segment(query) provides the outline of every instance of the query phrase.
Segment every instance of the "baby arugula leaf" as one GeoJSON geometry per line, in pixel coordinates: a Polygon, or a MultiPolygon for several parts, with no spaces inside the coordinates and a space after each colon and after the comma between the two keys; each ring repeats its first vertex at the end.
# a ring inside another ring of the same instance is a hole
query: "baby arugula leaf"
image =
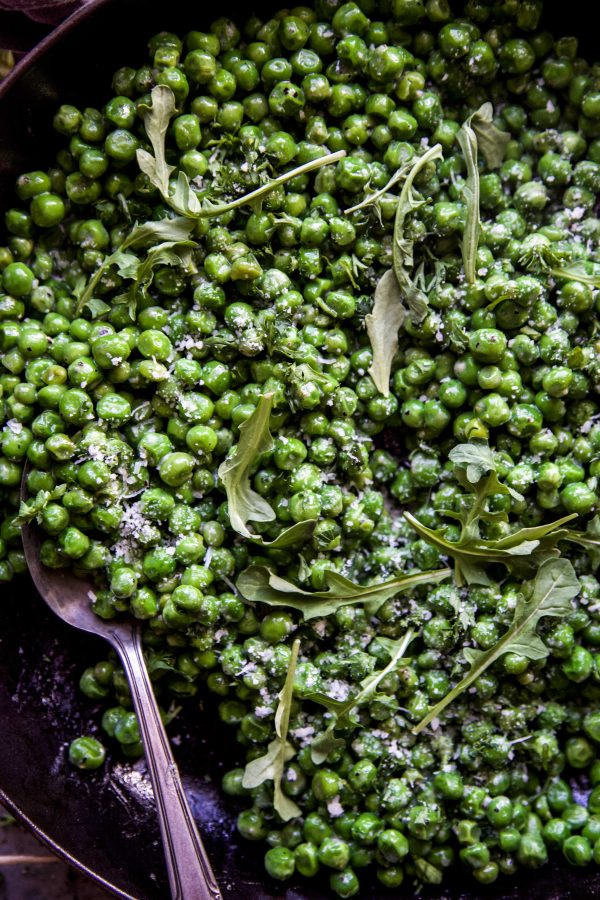
{"type": "Polygon", "coordinates": [[[169,249],[180,247],[190,248],[196,245],[189,239],[195,224],[186,218],[179,217],[172,219],[164,219],[135,225],[115,251],[105,257],[86,285],[82,284],[76,292],[76,316],[92,301],[101,302],[93,298],[93,293],[99,281],[111,266],[115,265],[124,277],[136,279],[141,262],[137,255],[125,251],[155,246],[164,247],[166,243],[169,249]]]}
{"type": "Polygon", "coordinates": [[[493,105],[487,101],[471,116],[471,124],[476,136],[478,147],[489,169],[498,168],[504,160],[506,146],[511,139],[510,134],[499,129],[493,124],[493,105]]]}
{"type": "Polygon", "coordinates": [[[239,442],[218,469],[218,475],[226,490],[229,516],[232,527],[240,534],[248,538],[254,537],[245,524],[250,520],[260,522],[269,522],[275,520],[275,512],[268,502],[250,487],[250,473],[259,460],[261,455],[272,450],[273,442],[269,428],[269,419],[272,409],[273,393],[268,393],[261,396],[254,412],[240,427],[240,435],[239,442]]]}
{"type": "Polygon", "coordinates": [[[593,571],[596,571],[600,566],[600,513],[594,516],[589,522],[585,532],[574,531],[568,528],[562,539],[576,543],[587,550],[589,560],[593,571]]]}
{"type": "Polygon", "coordinates": [[[306,591],[272,572],[267,566],[251,565],[239,574],[236,586],[243,597],[252,602],[261,602],[271,606],[281,606],[295,609],[302,612],[305,620],[317,617],[326,617],[343,606],[359,603],[369,604],[369,613],[374,614],[384,601],[394,596],[401,591],[408,590],[421,584],[432,584],[449,578],[450,570],[446,569],[402,575],[388,581],[364,586],[356,584],[334,571],[326,571],[324,575],[328,590],[312,592],[306,591]]]}
{"type": "Polygon", "coordinates": [[[376,387],[386,398],[391,391],[389,386],[392,362],[398,347],[398,332],[406,317],[407,311],[403,304],[398,281],[392,269],[385,272],[376,286],[372,312],[364,318],[373,353],[373,363],[368,370],[376,387]]]}
{"type": "Polygon", "coordinates": [[[325,731],[317,736],[311,744],[311,759],[317,766],[324,762],[331,751],[343,748],[346,744],[345,740],[335,737],[335,730],[350,725],[349,715],[358,707],[366,702],[372,697],[381,681],[396,668],[403,658],[408,647],[415,636],[414,629],[409,629],[401,640],[393,640],[382,638],[377,639],[383,644],[390,657],[390,662],[382,669],[372,673],[360,682],[361,687],[358,693],[343,701],[334,700],[321,692],[312,692],[306,695],[305,699],[311,700],[325,707],[330,712],[330,720],[325,731]]]}
{"type": "Polygon", "coordinates": [[[192,241],[166,241],[152,247],[144,258],[140,258],[133,254],[124,253],[114,261],[120,276],[133,280],[127,291],[114,299],[115,304],[128,304],[131,315],[135,317],[138,296],[144,298],[153,280],[156,269],[160,266],[167,266],[180,267],[189,272],[194,272],[191,249],[196,244],[192,241]]]}
{"type": "Polygon", "coordinates": [[[173,166],[168,165],[166,161],[166,136],[171,118],[176,110],[176,103],[173,91],[167,85],[156,85],[151,92],[151,107],[145,106],[143,117],[144,125],[154,153],[154,157],[148,151],[141,149],[136,150],[136,156],[139,167],[165,198],[169,194],[169,177],[174,170],[173,166]]]}
{"type": "Polygon", "coordinates": [[[474,283],[476,276],[476,261],[479,236],[481,227],[480,214],[480,186],[477,153],[478,147],[476,134],[472,126],[472,122],[477,113],[473,113],[464,123],[457,135],[457,139],[465,160],[467,171],[467,175],[463,189],[463,195],[466,207],[466,215],[462,243],[462,256],[466,279],[468,283],[474,283]]]}
{"type": "Polygon", "coordinates": [[[471,667],[469,672],[413,729],[413,734],[418,734],[456,698],[462,693],[493,663],[506,653],[513,652],[532,660],[544,659],[550,652],[536,631],[538,622],[545,616],[564,617],[572,611],[571,601],[578,593],[580,586],[573,567],[567,559],[547,559],[538,570],[529,599],[520,598],[517,603],[511,625],[495,645],[487,651],[465,648],[464,655],[471,667]]]}
{"type": "Polygon", "coordinates": [[[562,280],[578,281],[596,288],[600,288],[600,266],[591,262],[586,265],[586,263],[570,267],[555,268],[550,271],[553,276],[562,280]]]}
{"type": "Polygon", "coordinates": [[[557,554],[556,544],[569,534],[563,526],[577,516],[572,514],[547,524],[519,529],[501,538],[489,540],[481,536],[481,524],[502,520],[507,522],[506,514],[489,511],[487,501],[492,496],[502,494],[521,500],[521,495],[499,481],[496,470],[496,455],[486,444],[461,444],[450,450],[449,457],[455,466],[454,475],[463,488],[474,496],[471,505],[457,513],[449,510],[439,511],[458,520],[462,526],[458,541],[448,541],[445,528],[432,529],[422,524],[410,513],[405,511],[404,515],[411,526],[422,538],[436,547],[445,555],[453,557],[455,564],[454,575],[457,585],[472,584],[491,585],[487,569],[490,563],[501,563],[513,573],[522,577],[530,577],[544,559],[557,554]]]}
{"type": "Polygon", "coordinates": [[[279,695],[279,701],[275,717],[276,738],[269,744],[266,754],[248,763],[245,768],[242,780],[243,787],[247,789],[256,788],[265,781],[272,780],[274,784],[274,808],[284,822],[301,815],[301,811],[297,805],[282,792],[281,784],[285,763],[293,757],[296,751],[287,739],[293,695],[294,679],[299,651],[300,642],[297,638],[294,642],[284,685],[279,695]]]}
{"type": "Polygon", "coordinates": [[[240,439],[228,456],[221,464],[218,470],[218,476],[223,484],[227,495],[229,517],[232,527],[240,534],[266,547],[280,549],[305,540],[312,534],[316,520],[300,522],[286,529],[273,542],[266,542],[258,535],[252,533],[247,526],[248,521],[268,523],[276,520],[275,512],[269,503],[250,486],[250,474],[259,461],[262,454],[269,452],[273,447],[273,442],[269,427],[269,419],[272,409],[273,393],[261,395],[254,413],[240,426],[240,439]]]}
{"type": "Polygon", "coordinates": [[[136,150],[136,156],[139,167],[160,192],[164,200],[180,215],[194,219],[220,216],[224,213],[243,205],[251,205],[279,186],[296,177],[339,161],[346,155],[346,151],[340,150],[312,160],[274,178],[247,194],[230,201],[217,203],[207,198],[201,200],[192,187],[187,175],[182,171],[178,172],[173,194],[170,190],[170,178],[175,168],[166,163],[166,136],[170,120],[176,110],[176,101],[171,89],[164,85],[156,85],[151,92],[151,106],[146,108],[144,115],[144,124],[154,155],[143,149],[136,150]]]}
{"type": "Polygon", "coordinates": [[[441,159],[443,155],[441,144],[436,144],[423,155],[412,161],[402,187],[398,202],[394,223],[392,250],[393,262],[393,270],[396,276],[401,293],[406,301],[411,319],[415,323],[421,322],[428,312],[428,298],[415,283],[410,273],[414,266],[414,241],[405,237],[404,229],[406,217],[428,201],[423,200],[414,188],[414,181],[418,174],[433,160],[441,159]]]}
{"type": "Polygon", "coordinates": [[[67,489],[67,484],[59,484],[52,491],[44,490],[38,491],[34,498],[27,501],[21,501],[18,514],[13,520],[13,524],[18,527],[28,524],[35,519],[39,522],[41,514],[49,503],[59,500],[65,493],[67,489]]]}

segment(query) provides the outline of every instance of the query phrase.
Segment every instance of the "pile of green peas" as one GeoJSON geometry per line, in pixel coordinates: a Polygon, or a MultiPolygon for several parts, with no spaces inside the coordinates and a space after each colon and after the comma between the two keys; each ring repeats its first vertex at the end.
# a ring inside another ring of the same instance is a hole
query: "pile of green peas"
{"type": "MultiPolygon", "coordinates": [[[[239,744],[239,766],[223,774],[223,791],[239,809],[238,831],[265,846],[265,868],[272,879],[324,877],[341,898],[358,894],[362,873],[384,887],[442,883],[447,869],[464,866],[481,885],[559,857],[575,867],[600,862],[600,593],[597,552],[571,551],[582,589],[569,617],[539,626],[550,656],[538,661],[507,653],[447,710],[438,726],[415,737],[410,730],[456,683],[465,644],[489,650],[510,624],[523,585],[498,571],[492,586],[419,588],[385,602],[374,618],[360,603],[307,623],[297,612],[244,602],[234,580],[250,564],[260,564],[309,590],[324,590],[330,569],[362,584],[445,564],[437,549],[415,535],[401,515],[404,506],[431,529],[466,502],[447,455],[458,442],[488,442],[498,453],[500,478],[523,498],[495,498],[516,527],[532,526],[575,512],[581,531],[595,519],[600,469],[599,314],[600,69],[580,58],[574,37],[555,38],[540,26],[541,0],[449,3],[444,0],[319,0],[240,25],[224,17],[183,37],[163,31],[149,39],[147,60],[114,72],[111,95],[101,107],[60,106],[53,121],[65,144],[49,167],[20,175],[0,252],[0,581],[25,572],[17,517],[23,466],[36,520],[45,534],[41,560],[97,579],[93,608],[104,619],[128,613],[145,622],[145,650],[166,720],[170,702],[211,692],[239,744]],[[297,166],[339,149],[347,154],[338,164],[295,177],[264,196],[262,204],[195,221],[191,267],[160,263],[132,306],[119,300],[129,284],[116,266],[108,267],[93,293],[105,306],[77,307],[83,287],[136,223],[170,218],[174,213],[136,162],[136,150],[150,148],[142,117],[157,83],[170,87],[179,107],[167,133],[167,163],[185,173],[201,198],[236,197],[297,166]],[[415,243],[415,264],[437,262],[423,322],[404,322],[386,397],[369,375],[374,355],[364,326],[376,285],[392,261],[392,232],[399,190],[393,187],[372,207],[344,212],[385,186],[394,173],[436,142],[444,153],[414,180],[424,202],[408,216],[405,236],[415,243]],[[275,519],[251,527],[268,542],[291,524],[317,519],[311,538],[294,549],[268,549],[235,534],[217,471],[265,393],[273,394],[273,449],[257,460],[251,486],[273,506],[275,519]],[[493,102],[497,126],[510,135],[501,165],[491,170],[480,160],[480,233],[474,282],[467,284],[461,258],[466,167],[456,136],[464,119],[485,101],[493,102]],[[309,696],[316,691],[343,698],[389,660],[379,637],[401,639],[410,621],[419,639],[344,730],[345,746],[318,765],[311,760],[310,740],[327,726],[327,716],[309,696]],[[301,641],[288,738],[295,753],[284,769],[282,789],[303,813],[285,824],[273,807],[273,783],[245,789],[242,767],[263,753],[275,735],[274,716],[296,637],[301,641]]],[[[81,691],[106,705],[98,735],[130,759],[142,751],[125,675],[115,659],[106,659],[81,673],[81,691]]],[[[83,770],[103,765],[105,750],[90,734],[72,743],[68,759],[83,770]]],[[[490,524],[488,538],[504,533],[490,524]]]]}

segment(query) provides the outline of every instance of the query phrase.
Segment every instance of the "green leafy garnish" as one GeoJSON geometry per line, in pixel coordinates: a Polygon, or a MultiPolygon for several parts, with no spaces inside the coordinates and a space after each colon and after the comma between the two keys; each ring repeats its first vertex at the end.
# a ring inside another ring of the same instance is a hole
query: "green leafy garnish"
{"type": "Polygon", "coordinates": [[[556,546],[558,541],[567,537],[567,532],[561,527],[576,517],[575,513],[547,524],[519,529],[499,539],[489,540],[481,536],[481,524],[508,520],[506,513],[491,511],[488,504],[489,498],[495,495],[507,495],[520,500],[522,495],[500,482],[496,469],[496,456],[487,444],[459,444],[450,451],[449,456],[455,467],[454,472],[456,478],[464,489],[473,496],[471,506],[458,512],[443,509],[439,512],[460,521],[461,531],[458,541],[447,540],[445,528],[432,529],[422,524],[409,512],[405,511],[404,516],[417,533],[445,555],[453,557],[455,565],[454,575],[457,585],[472,584],[488,585],[492,583],[487,570],[490,563],[500,563],[517,575],[529,578],[543,560],[558,553],[556,546]]]}
{"type": "Polygon", "coordinates": [[[424,154],[412,162],[403,184],[398,203],[394,223],[392,251],[393,257],[393,269],[402,295],[406,301],[411,319],[415,324],[423,320],[428,310],[427,296],[415,283],[411,276],[411,271],[414,266],[414,241],[407,238],[404,233],[405,222],[408,215],[426,203],[413,187],[415,178],[429,162],[443,158],[442,147],[437,143],[424,154]]]}
{"type": "Polygon", "coordinates": [[[269,418],[272,410],[273,394],[269,393],[261,396],[254,412],[240,427],[240,439],[228,456],[219,466],[218,475],[224,486],[227,496],[229,516],[232,528],[240,534],[266,547],[283,548],[307,539],[314,529],[316,519],[300,522],[286,529],[273,542],[266,542],[258,535],[252,533],[246,525],[250,521],[267,523],[276,520],[275,512],[269,503],[250,486],[250,475],[264,453],[268,453],[273,447],[273,442],[269,427],[269,418]]]}
{"type": "Polygon", "coordinates": [[[346,151],[340,150],[312,160],[272,179],[249,193],[230,201],[217,203],[204,196],[202,200],[191,186],[187,175],[182,171],[178,172],[174,190],[171,194],[169,187],[170,178],[175,168],[166,163],[166,136],[171,118],[176,110],[175,98],[171,89],[164,85],[156,85],[151,92],[151,106],[146,108],[144,115],[144,124],[154,155],[143,149],[137,149],[136,154],[139,167],[146,174],[150,181],[160,192],[163,198],[179,215],[193,219],[219,216],[235,208],[254,203],[279,186],[296,177],[337,162],[346,155],[346,151]]]}
{"type": "MultiPolygon", "coordinates": [[[[137,279],[140,268],[145,263],[134,254],[125,251],[153,246],[159,256],[166,251],[176,251],[176,248],[182,248],[186,254],[194,244],[189,238],[195,224],[186,218],[173,218],[136,224],[115,251],[105,257],[86,285],[82,283],[81,289],[76,291],[77,302],[75,314],[80,315],[83,309],[93,303],[92,312],[99,313],[102,308],[97,305],[104,302],[93,298],[93,292],[99,281],[112,265],[116,265],[123,277],[137,279]]],[[[144,271],[144,280],[147,280],[155,265],[159,265],[158,256],[154,256],[155,262],[148,263],[148,267],[144,271]]],[[[177,254],[181,261],[181,256],[177,254]]]]}
{"type": "Polygon", "coordinates": [[[479,115],[479,110],[467,118],[457,135],[457,140],[462,151],[467,169],[467,175],[463,190],[463,195],[466,207],[466,215],[461,250],[466,279],[468,283],[474,282],[476,277],[476,261],[479,237],[481,227],[480,214],[480,188],[477,155],[478,150],[477,137],[472,124],[474,118],[479,115]]]}
{"type": "Polygon", "coordinates": [[[398,281],[394,272],[391,268],[383,274],[376,287],[372,312],[364,318],[373,353],[373,362],[368,371],[376,387],[385,397],[389,397],[390,389],[389,383],[393,358],[398,348],[398,332],[406,317],[407,311],[403,304],[398,281]]]}
{"type": "Polygon", "coordinates": [[[154,156],[147,151],[142,149],[136,150],[136,156],[139,167],[164,197],[168,197],[169,187],[169,178],[175,167],[166,163],[166,136],[171,119],[176,109],[176,103],[173,91],[167,85],[157,85],[152,89],[150,107],[145,106],[143,118],[146,131],[154,152],[154,156]]]}
{"type": "Polygon", "coordinates": [[[239,441],[227,458],[219,466],[218,475],[222,482],[227,494],[229,516],[232,527],[240,534],[249,538],[254,537],[247,527],[248,520],[258,522],[269,522],[275,520],[275,512],[269,503],[250,486],[250,474],[262,455],[273,449],[273,442],[269,428],[269,419],[272,408],[273,393],[268,393],[260,397],[254,413],[240,426],[240,436],[239,441]]]}
{"type": "Polygon", "coordinates": [[[407,160],[404,164],[399,167],[389,180],[384,187],[369,195],[357,204],[344,210],[344,214],[348,215],[359,210],[376,204],[379,199],[389,192],[392,187],[404,178],[411,166],[411,160],[407,160]]]}
{"type": "Polygon", "coordinates": [[[379,637],[378,641],[383,645],[391,658],[389,663],[382,669],[372,673],[360,682],[361,687],[358,693],[343,701],[335,700],[320,692],[310,692],[305,698],[323,705],[332,715],[325,731],[317,736],[311,743],[311,756],[313,763],[318,765],[324,762],[331,751],[343,748],[347,742],[343,739],[335,737],[335,730],[352,724],[349,720],[350,713],[369,700],[375,692],[380,682],[398,666],[415,635],[414,629],[409,629],[401,640],[392,640],[379,637]]]}
{"type": "Polygon", "coordinates": [[[519,263],[528,271],[538,274],[545,274],[550,273],[552,269],[558,265],[561,259],[552,243],[545,235],[532,233],[524,238],[522,245],[521,252],[519,256],[519,263]]]}
{"type": "Polygon", "coordinates": [[[166,241],[152,247],[143,259],[125,252],[115,258],[114,263],[120,276],[134,281],[126,292],[116,297],[113,302],[117,304],[127,304],[131,315],[135,317],[138,296],[144,299],[154,277],[155,271],[158,266],[178,266],[189,272],[193,270],[191,247],[195,247],[195,241],[166,241]]]}
{"type": "Polygon", "coordinates": [[[293,757],[296,751],[287,739],[293,694],[293,686],[300,644],[298,639],[293,643],[291,656],[284,685],[279,695],[279,701],[275,717],[276,738],[269,744],[266,754],[248,763],[245,768],[242,780],[243,788],[250,789],[257,787],[265,781],[272,780],[274,784],[274,808],[282,819],[286,821],[301,815],[301,811],[297,805],[282,792],[281,784],[285,763],[293,757]]]}
{"type": "Polygon", "coordinates": [[[407,216],[425,203],[413,187],[414,180],[421,170],[431,161],[442,157],[441,145],[437,144],[421,156],[402,165],[382,190],[368,197],[360,204],[347,210],[347,213],[373,203],[392,186],[403,178],[404,182],[399,198],[395,217],[392,250],[392,269],[385,271],[376,286],[372,311],[364,318],[373,353],[373,363],[369,371],[378,390],[385,396],[389,396],[389,383],[392,361],[398,347],[398,331],[408,315],[414,323],[420,322],[428,312],[428,298],[421,286],[424,282],[423,267],[419,268],[416,277],[411,274],[414,264],[414,242],[404,236],[404,227],[407,216]]]}
{"type": "Polygon", "coordinates": [[[67,484],[58,484],[52,491],[42,490],[38,491],[35,497],[27,502],[21,500],[18,515],[13,519],[13,523],[17,528],[32,522],[35,518],[38,522],[41,514],[49,503],[59,500],[65,493],[67,489],[67,484]]]}
{"type": "Polygon", "coordinates": [[[596,288],[600,288],[600,266],[591,262],[586,265],[584,263],[576,266],[563,268],[554,268],[550,271],[553,276],[562,280],[568,280],[580,282],[596,288]]]}
{"type": "Polygon", "coordinates": [[[268,567],[260,565],[251,565],[240,574],[236,585],[243,597],[252,602],[261,602],[271,606],[281,606],[295,609],[302,612],[305,620],[317,617],[324,617],[334,613],[342,606],[366,602],[370,614],[374,614],[384,601],[404,590],[408,590],[421,584],[432,584],[447,579],[451,570],[446,569],[403,575],[385,582],[368,585],[358,585],[334,571],[326,571],[324,575],[327,590],[313,592],[305,591],[271,571],[268,567]]]}
{"type": "Polygon", "coordinates": [[[517,603],[511,625],[497,643],[487,651],[466,648],[463,652],[471,667],[469,673],[413,728],[413,733],[418,734],[456,698],[462,693],[493,663],[506,653],[515,653],[534,661],[547,657],[550,652],[536,631],[539,620],[544,616],[563,617],[572,611],[571,600],[577,595],[580,585],[570,561],[562,559],[547,559],[538,570],[529,599],[520,598],[517,603]]]}
{"type": "Polygon", "coordinates": [[[498,168],[504,160],[507,145],[511,139],[510,134],[499,129],[493,124],[493,107],[490,102],[486,102],[471,116],[471,124],[477,139],[477,145],[489,169],[498,168]]]}
{"type": "Polygon", "coordinates": [[[600,514],[596,514],[589,522],[585,532],[580,532],[567,529],[562,539],[576,543],[586,549],[592,570],[595,571],[600,567],[600,514]]]}

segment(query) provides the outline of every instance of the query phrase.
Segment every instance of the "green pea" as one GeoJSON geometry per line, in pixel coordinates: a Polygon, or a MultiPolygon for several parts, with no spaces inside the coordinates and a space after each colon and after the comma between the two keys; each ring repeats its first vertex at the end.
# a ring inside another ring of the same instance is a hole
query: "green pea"
{"type": "Polygon", "coordinates": [[[69,746],[68,753],[69,762],[74,766],[85,771],[92,771],[98,768],[104,763],[106,756],[106,751],[102,744],[95,738],[90,736],[82,736],[72,741],[69,746]]]}

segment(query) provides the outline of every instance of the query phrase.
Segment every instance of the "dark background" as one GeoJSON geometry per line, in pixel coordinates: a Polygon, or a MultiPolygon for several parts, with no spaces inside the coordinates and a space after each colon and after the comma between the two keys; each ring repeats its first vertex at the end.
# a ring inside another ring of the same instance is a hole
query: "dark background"
{"type": "MultiPolygon", "coordinates": [[[[26,578],[0,588],[0,798],[56,851],[123,896],[154,900],[168,896],[159,835],[143,765],[128,766],[110,757],[101,771],[83,775],[65,766],[65,749],[75,736],[98,731],[98,710],[76,690],[82,668],[105,656],[105,645],[92,638],[75,632],[53,617],[44,607],[26,578]]],[[[275,11],[282,2],[229,3],[226,7],[203,11],[199,5],[177,0],[168,3],[145,0],[95,0],[48,37],[48,26],[33,23],[20,14],[0,12],[0,46],[20,51],[38,45],[0,87],[0,209],[14,203],[13,182],[17,173],[48,164],[56,140],[50,122],[59,102],[93,105],[109,92],[112,72],[119,67],[142,59],[148,37],[158,30],[182,31],[204,28],[211,19],[224,12],[239,21],[255,11],[275,11]]],[[[209,699],[205,708],[193,703],[171,729],[175,752],[224,897],[316,899],[327,896],[307,881],[291,886],[267,885],[262,864],[264,848],[236,839],[234,823],[238,805],[221,794],[218,787],[222,772],[241,761],[233,732],[224,730],[209,699]]],[[[527,896],[548,900],[583,900],[600,896],[600,876],[591,869],[583,871],[547,866],[543,870],[500,881],[488,888],[475,886],[467,872],[459,872],[445,890],[430,893],[441,900],[483,898],[507,899],[527,896]]],[[[557,34],[579,34],[582,55],[594,59],[597,13],[588,1],[546,5],[545,24],[557,34]]],[[[361,897],[412,897],[414,891],[409,883],[403,891],[393,892],[374,887],[361,893],[361,897]]]]}

